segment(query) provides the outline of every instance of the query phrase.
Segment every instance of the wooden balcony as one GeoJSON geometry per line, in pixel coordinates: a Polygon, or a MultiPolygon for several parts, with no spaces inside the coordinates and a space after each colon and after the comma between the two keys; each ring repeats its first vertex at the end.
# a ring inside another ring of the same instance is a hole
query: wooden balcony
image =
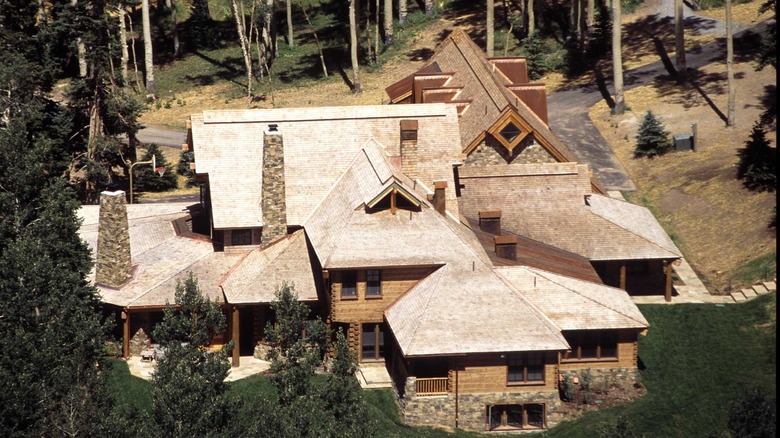
{"type": "Polygon", "coordinates": [[[415,387],[416,395],[419,396],[432,396],[447,395],[448,391],[448,377],[438,377],[436,378],[417,378],[415,387]]]}

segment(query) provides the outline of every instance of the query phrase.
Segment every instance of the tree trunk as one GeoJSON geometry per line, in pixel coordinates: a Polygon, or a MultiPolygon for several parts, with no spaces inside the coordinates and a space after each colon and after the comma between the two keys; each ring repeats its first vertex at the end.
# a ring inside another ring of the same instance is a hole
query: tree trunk
{"type": "Polygon", "coordinates": [[[246,71],[247,89],[248,104],[252,102],[252,70],[251,47],[246,33],[245,22],[245,18],[243,12],[243,5],[241,10],[239,10],[236,0],[231,0],[231,7],[236,24],[236,28],[238,35],[244,61],[246,71]]]}
{"type": "MultiPolygon", "coordinates": [[[[76,41],[77,49],[77,54],[79,69],[79,76],[83,78],[87,76],[87,72],[86,51],[85,46],[81,38],[77,37],[76,41]]],[[[71,0],[70,5],[75,9],[78,5],[78,0],[71,0]]]]}
{"type": "Polygon", "coordinates": [[[587,28],[589,32],[591,28],[592,28],[595,22],[595,0],[587,0],[587,28]]]}
{"type": "Polygon", "coordinates": [[[612,112],[617,115],[622,115],[625,111],[626,107],[624,99],[622,58],[622,42],[621,7],[620,0],[612,0],[613,8],[612,50],[613,54],[613,65],[615,96],[615,105],[612,112]]]}
{"type": "Polygon", "coordinates": [[[406,22],[407,18],[407,0],[398,0],[399,18],[399,24],[403,26],[406,22]]]}
{"type": "Polygon", "coordinates": [[[355,15],[356,9],[355,4],[357,0],[350,0],[349,7],[350,44],[350,49],[351,61],[353,72],[353,93],[360,93],[361,89],[360,85],[357,46],[357,20],[355,15]]]}
{"type": "Polygon", "coordinates": [[[679,82],[685,82],[687,78],[687,70],[685,52],[684,31],[683,0],[675,0],[675,26],[676,48],[676,62],[677,78],[679,82]]]}
{"type": "Polygon", "coordinates": [[[176,10],[176,5],[174,0],[166,0],[166,5],[170,11],[171,15],[171,30],[174,48],[174,57],[177,58],[180,56],[180,44],[177,27],[176,10]]]}
{"type": "Polygon", "coordinates": [[[301,6],[304,16],[311,31],[314,37],[315,41],[319,54],[324,76],[327,78],[328,77],[328,73],[326,65],[324,58],[324,54],[322,46],[319,40],[318,35],[311,21],[307,11],[305,3],[301,2],[301,6]]]}
{"type": "Polygon", "coordinates": [[[154,78],[153,55],[150,22],[149,0],[142,0],[142,24],[144,40],[145,58],[146,90],[152,94],[154,91],[155,85],[154,78]]]}
{"type": "Polygon", "coordinates": [[[126,14],[129,22],[129,28],[131,35],[131,51],[133,59],[134,71],[135,82],[137,91],[140,92],[142,88],[141,83],[139,76],[137,57],[135,48],[136,42],[135,33],[133,29],[132,14],[126,14]]]}
{"type": "Polygon", "coordinates": [[[288,41],[288,45],[292,47],[294,46],[294,38],[292,20],[292,0],[286,0],[286,13],[287,25],[288,41]]]}
{"type": "Polygon", "coordinates": [[[535,30],[535,17],[534,4],[534,0],[528,0],[527,11],[528,28],[527,33],[529,36],[533,34],[535,30]]]}
{"type": "Polygon", "coordinates": [[[393,40],[393,0],[384,0],[384,40],[386,46],[392,44],[393,40]]]}
{"type": "Polygon", "coordinates": [[[369,0],[367,3],[367,10],[366,25],[365,29],[366,33],[367,49],[367,60],[369,63],[373,62],[372,47],[371,37],[370,22],[370,8],[371,4],[369,0]]]}
{"type": "Polygon", "coordinates": [[[374,46],[375,62],[378,63],[379,43],[380,11],[380,0],[376,0],[375,7],[375,25],[374,46]]]}
{"type": "Polygon", "coordinates": [[[424,0],[424,2],[425,12],[426,16],[430,17],[434,15],[434,1],[432,0],[424,0]]]}
{"type": "Polygon", "coordinates": [[[123,82],[123,86],[127,86],[128,82],[128,68],[129,56],[127,44],[127,35],[125,18],[126,12],[123,5],[120,5],[118,9],[121,52],[121,71],[123,82]]]}
{"type": "Polygon", "coordinates": [[[726,57],[727,67],[728,94],[727,117],[727,126],[731,127],[735,126],[735,91],[733,64],[733,42],[732,19],[731,0],[726,0],[726,20],[727,34],[726,38],[727,46],[727,59],[726,57]]]}
{"type": "Polygon", "coordinates": [[[488,57],[492,57],[494,53],[494,11],[495,7],[494,0],[487,0],[486,23],[486,53],[488,57]]]}

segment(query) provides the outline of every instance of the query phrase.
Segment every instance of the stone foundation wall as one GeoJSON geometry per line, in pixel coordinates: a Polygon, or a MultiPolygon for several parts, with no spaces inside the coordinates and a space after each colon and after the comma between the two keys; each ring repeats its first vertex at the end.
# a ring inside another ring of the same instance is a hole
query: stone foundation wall
{"type": "Polygon", "coordinates": [[[580,383],[582,380],[582,373],[586,371],[590,373],[592,380],[592,385],[596,387],[603,387],[607,388],[614,385],[628,387],[632,386],[637,383],[641,383],[639,374],[637,368],[597,368],[577,369],[567,370],[562,367],[559,372],[565,376],[577,377],[580,383]]]}
{"type": "MultiPolygon", "coordinates": [[[[476,431],[485,431],[486,425],[486,409],[487,405],[537,403],[545,405],[547,426],[552,427],[562,420],[562,406],[558,391],[542,391],[503,392],[476,394],[458,394],[458,427],[465,430],[476,431]]],[[[404,396],[398,400],[402,419],[406,424],[415,425],[455,427],[455,407],[456,403],[454,391],[442,396],[418,397],[415,392],[416,378],[410,377],[406,380],[404,396]]]]}

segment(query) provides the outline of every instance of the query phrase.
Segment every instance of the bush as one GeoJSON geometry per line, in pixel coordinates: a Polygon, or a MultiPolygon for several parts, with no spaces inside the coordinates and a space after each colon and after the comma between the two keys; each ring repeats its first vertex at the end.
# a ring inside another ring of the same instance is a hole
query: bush
{"type": "Polygon", "coordinates": [[[671,143],[669,139],[669,134],[661,122],[649,109],[641,124],[636,137],[637,142],[633,157],[652,157],[666,153],[671,149],[671,143]]]}
{"type": "Polygon", "coordinates": [[[140,161],[151,161],[153,155],[156,159],[156,167],[166,167],[166,172],[161,178],[154,168],[153,170],[150,165],[140,166],[134,169],[134,182],[136,191],[142,191],[159,192],[174,189],[178,187],[178,179],[175,173],[170,171],[171,170],[164,155],[156,144],[150,144],[140,161]]]}
{"type": "Polygon", "coordinates": [[[592,404],[593,400],[592,375],[588,370],[583,370],[580,376],[582,392],[583,399],[583,403],[588,404],[592,404]]]}
{"type": "Polygon", "coordinates": [[[728,428],[734,437],[745,438],[774,438],[776,435],[776,400],[770,399],[759,389],[749,389],[739,398],[731,403],[729,410],[728,428]]]}
{"type": "Polygon", "coordinates": [[[750,190],[762,192],[765,191],[773,192],[776,187],[776,148],[771,147],[766,137],[766,133],[759,121],[753,127],[749,140],[745,142],[745,147],[738,151],[738,155],[740,159],[737,172],[737,179],[743,180],[743,185],[750,190]]]}
{"type": "Polygon", "coordinates": [[[601,426],[598,430],[598,436],[601,438],[634,438],[638,437],[633,425],[627,417],[619,415],[614,423],[609,423],[601,426]]]}
{"type": "Polygon", "coordinates": [[[574,400],[575,393],[575,389],[573,379],[570,375],[566,374],[563,381],[561,384],[561,397],[564,401],[569,402],[574,400]]]}

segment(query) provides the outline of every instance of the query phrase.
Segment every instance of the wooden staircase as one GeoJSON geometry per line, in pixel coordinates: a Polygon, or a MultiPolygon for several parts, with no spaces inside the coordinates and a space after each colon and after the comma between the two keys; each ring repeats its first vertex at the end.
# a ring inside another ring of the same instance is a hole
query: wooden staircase
{"type": "Polygon", "coordinates": [[[746,301],[765,294],[776,292],[776,281],[766,281],[753,285],[752,287],[743,289],[740,291],[733,292],[730,294],[734,301],[738,303],[746,301]]]}

